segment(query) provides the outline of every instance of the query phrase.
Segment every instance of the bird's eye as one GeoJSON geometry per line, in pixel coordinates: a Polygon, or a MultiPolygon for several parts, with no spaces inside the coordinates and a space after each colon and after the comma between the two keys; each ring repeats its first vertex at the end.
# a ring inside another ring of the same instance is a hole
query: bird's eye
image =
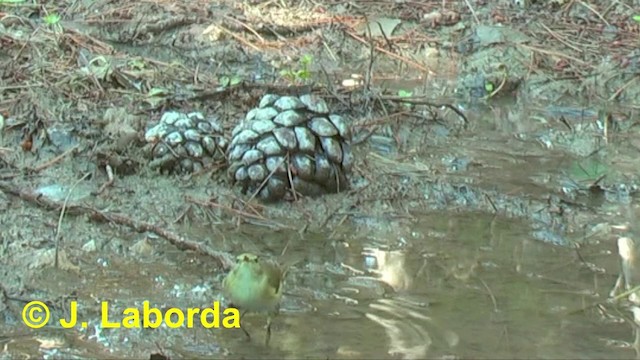
{"type": "Polygon", "coordinates": [[[238,257],[238,261],[247,262],[258,262],[258,258],[256,255],[252,254],[243,254],[239,256],[238,257]]]}

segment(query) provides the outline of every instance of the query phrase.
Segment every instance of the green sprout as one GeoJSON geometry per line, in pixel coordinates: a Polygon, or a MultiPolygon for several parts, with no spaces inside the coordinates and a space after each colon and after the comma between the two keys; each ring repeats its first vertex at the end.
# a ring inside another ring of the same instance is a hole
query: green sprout
{"type": "Polygon", "coordinates": [[[61,16],[56,13],[50,13],[43,17],[43,21],[49,26],[53,28],[54,32],[62,32],[62,25],[60,24],[61,16]]]}
{"type": "Polygon", "coordinates": [[[156,107],[163,103],[171,94],[170,90],[160,87],[152,87],[148,92],[145,101],[152,106],[156,107]]]}
{"type": "Polygon", "coordinates": [[[295,82],[303,83],[311,78],[311,72],[310,68],[313,61],[313,56],[309,54],[303,55],[299,61],[299,66],[295,69],[286,69],[281,71],[280,75],[290,81],[295,82]]]}
{"type": "Polygon", "coordinates": [[[634,15],[632,18],[633,20],[639,23],[640,23],[640,15],[634,15]]]}
{"type": "Polygon", "coordinates": [[[55,25],[59,23],[61,18],[58,14],[54,13],[53,13],[45,16],[43,19],[47,25],[55,25]]]}
{"type": "Polygon", "coordinates": [[[407,98],[405,97],[410,97],[414,94],[412,92],[404,90],[399,90],[398,92],[398,96],[400,97],[407,98]]]}
{"type": "Polygon", "coordinates": [[[143,70],[145,69],[147,65],[145,61],[141,58],[134,58],[129,61],[128,64],[132,69],[137,70],[143,70]]]}
{"type": "Polygon", "coordinates": [[[571,175],[575,180],[580,181],[594,181],[599,178],[609,173],[607,166],[600,161],[592,158],[588,158],[581,161],[574,161],[571,165],[569,169],[571,175]]]}
{"type": "MultiPolygon", "coordinates": [[[[402,98],[409,98],[413,96],[413,92],[408,91],[404,90],[400,89],[402,90],[398,90],[398,96],[402,98]]],[[[406,108],[411,108],[412,104],[407,103],[403,103],[405,104],[401,104],[406,108]]]]}
{"type": "Polygon", "coordinates": [[[240,75],[236,75],[228,76],[224,75],[226,76],[221,76],[219,79],[219,84],[224,88],[231,86],[237,85],[243,81],[243,79],[240,75]]]}
{"type": "Polygon", "coordinates": [[[486,92],[492,94],[495,89],[495,87],[493,83],[491,82],[486,82],[485,84],[485,88],[486,92]]]}
{"type": "Polygon", "coordinates": [[[300,61],[300,63],[306,68],[307,68],[312,64],[313,60],[313,56],[309,54],[304,54],[300,61]]]}

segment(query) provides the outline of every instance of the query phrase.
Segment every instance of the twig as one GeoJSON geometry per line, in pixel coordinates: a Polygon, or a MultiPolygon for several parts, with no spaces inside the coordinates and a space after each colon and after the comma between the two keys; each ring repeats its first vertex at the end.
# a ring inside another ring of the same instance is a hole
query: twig
{"type": "MultiPolygon", "coordinates": [[[[374,46],[376,50],[385,54],[391,57],[401,61],[423,72],[431,75],[435,74],[430,70],[426,67],[420,64],[405,57],[398,55],[378,46],[374,46]]],[[[346,31],[347,34],[352,37],[356,40],[366,45],[369,45],[369,42],[361,37],[350,31],[346,31]]]]}
{"type": "Polygon", "coordinates": [[[438,108],[445,107],[450,109],[455,112],[458,116],[462,118],[466,127],[469,123],[468,120],[462,111],[461,111],[454,106],[450,104],[446,104],[434,103],[424,100],[417,98],[406,97],[394,96],[381,96],[380,99],[383,100],[395,101],[405,103],[416,105],[425,105],[438,108]]]}
{"type": "Polygon", "coordinates": [[[593,67],[593,65],[591,65],[582,60],[578,59],[578,58],[567,55],[560,52],[549,50],[544,49],[533,46],[523,44],[519,44],[520,46],[529,50],[545,54],[550,55],[561,57],[571,60],[581,65],[593,67]]]}
{"type": "Polygon", "coordinates": [[[471,13],[476,23],[476,24],[480,24],[480,22],[475,11],[474,10],[469,0],[465,0],[465,2],[471,13]]]}
{"type": "Polygon", "coordinates": [[[494,312],[499,312],[497,301],[493,293],[490,288],[482,278],[478,277],[477,278],[481,283],[487,291],[488,294],[493,304],[494,310],[494,312]]]}
{"type": "MultiPolygon", "coordinates": [[[[94,221],[106,221],[126,226],[138,232],[151,232],[165,239],[181,250],[189,250],[209,256],[216,260],[221,268],[228,269],[233,266],[235,262],[230,254],[226,252],[214,250],[206,244],[189,240],[169,230],[153,224],[135,219],[131,215],[105,212],[89,206],[83,205],[70,205],[65,207],[65,214],[76,215],[89,215],[89,218],[94,221]]],[[[64,205],[57,201],[45,198],[39,194],[30,191],[18,189],[8,182],[0,181],[0,189],[9,194],[16,196],[33,203],[41,207],[51,210],[56,210],[61,209],[64,205]]]]}
{"type": "MultiPolygon", "coordinates": [[[[294,201],[298,201],[298,198],[293,179],[292,169],[291,165],[290,165],[288,166],[287,167],[287,174],[289,183],[291,187],[291,190],[293,195],[294,201]]],[[[288,153],[287,151],[286,159],[288,164],[291,164],[290,155],[289,151],[288,153]]]]}
{"type": "Polygon", "coordinates": [[[585,7],[592,12],[602,20],[607,26],[611,26],[609,22],[599,13],[594,9],[583,1],[579,1],[580,5],[584,6],[585,7]]]}
{"type": "Polygon", "coordinates": [[[264,43],[266,42],[264,38],[256,31],[251,27],[245,23],[239,20],[227,15],[223,16],[229,20],[235,22],[239,24],[248,31],[255,35],[260,41],[260,42],[264,43]]]}
{"type": "Polygon", "coordinates": [[[333,239],[338,230],[343,223],[349,218],[349,214],[345,214],[334,228],[334,229],[328,237],[328,239],[333,239]]]}
{"type": "MultiPolygon", "coordinates": [[[[282,164],[284,164],[287,159],[283,158],[274,168],[268,175],[261,183],[253,193],[247,202],[250,203],[260,192],[266,185],[269,180],[275,173],[282,164]]],[[[287,160],[286,164],[288,165],[289,163],[287,160]]]]}
{"type": "Polygon", "coordinates": [[[261,49],[255,45],[236,34],[227,29],[221,25],[214,25],[216,26],[221,30],[226,33],[228,34],[240,42],[253,49],[258,52],[262,52],[262,49],[261,49]]]}
{"type": "Polygon", "coordinates": [[[107,182],[106,182],[92,195],[99,195],[105,191],[107,187],[110,187],[114,182],[115,181],[112,168],[108,163],[105,167],[107,174],[108,178],[107,182]]]}
{"type": "Polygon", "coordinates": [[[244,208],[248,208],[249,209],[257,216],[261,218],[264,218],[261,212],[264,208],[264,206],[260,204],[256,203],[250,203],[240,198],[235,197],[234,200],[234,204],[236,201],[241,203],[244,208]]]}
{"type": "Polygon", "coordinates": [[[85,180],[91,173],[86,173],[83,177],[76,181],[69,190],[62,205],[57,225],[55,239],[55,250],[54,267],[58,269],[59,257],[58,259],[59,252],[60,242],[62,235],[61,236],[62,223],[69,199],[73,191],[79,183],[85,180]]]}
{"type": "Polygon", "coordinates": [[[501,91],[507,81],[507,75],[508,74],[504,73],[499,86],[490,94],[486,96],[486,99],[490,99],[491,98],[501,91]]]}
{"type": "Polygon", "coordinates": [[[228,207],[212,201],[204,202],[200,200],[193,198],[189,196],[186,196],[185,199],[188,203],[189,202],[205,207],[217,208],[223,210],[242,216],[259,220],[265,220],[265,218],[259,215],[252,214],[239,210],[228,207]]]}
{"type": "Polygon", "coordinates": [[[553,37],[568,47],[582,54],[585,50],[572,45],[567,42],[549,28],[543,23],[542,22],[538,22],[539,25],[543,27],[546,31],[550,33],[552,37],[553,37]]]}
{"type": "Polygon", "coordinates": [[[35,172],[39,172],[61,161],[63,158],[72,153],[77,149],[78,149],[78,146],[74,146],[63,153],[44,163],[37,166],[32,170],[35,172]]]}
{"type": "Polygon", "coordinates": [[[608,298],[602,301],[595,302],[578,309],[570,311],[567,315],[572,315],[583,312],[591,308],[601,306],[608,303],[613,303],[636,292],[640,290],[640,285],[633,288],[622,293],[617,295],[618,296],[608,298]]]}
{"type": "Polygon", "coordinates": [[[637,77],[632,77],[628,82],[623,85],[617,90],[615,92],[608,100],[610,102],[614,100],[628,87],[635,81],[637,80],[637,77]]]}
{"type": "MultiPolygon", "coordinates": [[[[201,206],[211,208],[215,208],[220,209],[233,214],[237,216],[243,217],[254,220],[267,221],[271,223],[270,227],[274,228],[287,229],[294,229],[294,228],[271,220],[264,217],[255,210],[255,215],[241,210],[236,209],[211,201],[206,201],[199,200],[189,196],[185,196],[185,201],[201,206]]],[[[252,207],[248,206],[247,207],[252,209],[252,207]]]]}

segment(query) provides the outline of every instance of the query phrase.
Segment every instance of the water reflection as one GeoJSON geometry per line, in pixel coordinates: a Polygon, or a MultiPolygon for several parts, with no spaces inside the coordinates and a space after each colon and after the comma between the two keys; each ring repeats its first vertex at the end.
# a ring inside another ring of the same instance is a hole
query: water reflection
{"type": "MultiPolygon", "coordinates": [[[[102,334],[109,342],[101,342],[84,333],[82,342],[73,343],[85,350],[80,354],[131,354],[142,357],[158,350],[158,344],[173,358],[310,358],[375,359],[457,358],[628,358],[636,355],[631,347],[639,348],[640,336],[636,330],[634,344],[623,343],[622,339],[633,341],[628,323],[637,329],[640,322],[640,304],[621,302],[617,313],[603,300],[615,280],[609,273],[592,271],[584,266],[574,250],[533,241],[528,227],[515,221],[469,214],[458,216],[434,214],[422,215],[416,223],[383,233],[365,234],[356,229],[337,240],[327,240],[326,234],[309,235],[304,242],[291,242],[290,252],[308,254],[305,263],[297,264],[289,271],[282,312],[275,320],[271,347],[267,349],[259,342],[246,342],[241,331],[192,329],[156,329],[152,331],[110,331],[102,334]],[[604,311],[590,304],[603,304],[604,311]],[[621,322],[623,312],[629,321],[621,322]]],[[[157,302],[190,306],[208,304],[217,294],[217,287],[223,274],[213,274],[203,266],[209,259],[188,261],[188,253],[174,252],[174,257],[151,263],[128,263],[128,258],[112,259],[108,268],[86,269],[92,276],[84,291],[104,299],[107,295],[123,304],[134,304],[142,298],[156,297],[157,302]],[[210,289],[204,294],[188,290],[203,288],[210,289]],[[161,284],[152,280],[163,278],[161,284]]],[[[618,242],[622,268],[618,290],[634,289],[640,279],[634,242],[623,238],[618,242]]],[[[277,242],[296,235],[275,233],[263,236],[264,243],[247,244],[242,249],[278,255],[284,245],[277,242]]],[[[583,249],[581,257],[598,260],[598,265],[608,269],[618,269],[617,255],[608,253],[615,243],[592,248],[593,256],[583,249]]],[[[6,345],[10,354],[20,354],[25,345],[35,357],[43,357],[44,351],[20,339],[6,345]]],[[[43,274],[41,281],[33,285],[43,289],[60,282],[50,274],[43,274]]],[[[246,326],[256,330],[264,324],[264,318],[248,316],[246,326]]],[[[86,314],[91,325],[100,316],[89,309],[86,314]]],[[[75,335],[68,331],[60,331],[73,339],[75,335]]]]}
{"type": "Polygon", "coordinates": [[[620,258],[620,273],[613,290],[612,291],[612,296],[615,296],[619,291],[623,289],[628,292],[631,291],[628,295],[628,300],[635,305],[640,305],[640,290],[632,291],[635,287],[640,286],[640,269],[639,252],[640,250],[636,241],[629,237],[621,237],[617,240],[618,250],[618,254],[620,258]]]}
{"type": "Polygon", "coordinates": [[[373,273],[378,275],[379,280],[384,282],[392,287],[396,291],[406,290],[410,288],[412,283],[412,278],[406,273],[405,264],[406,254],[402,251],[387,251],[377,248],[364,247],[362,254],[365,260],[365,266],[373,273]]]}
{"type": "Polygon", "coordinates": [[[636,359],[640,359],[640,247],[635,239],[628,237],[621,237],[617,239],[618,253],[620,260],[620,273],[610,295],[614,297],[626,297],[630,304],[627,306],[632,315],[633,334],[635,339],[632,345],[636,353],[636,359]]]}
{"type": "MultiPolygon", "coordinates": [[[[377,233],[363,233],[332,242],[334,253],[326,252],[312,264],[306,264],[307,272],[294,274],[295,281],[308,291],[303,292],[316,311],[285,315],[280,348],[291,358],[320,356],[335,358],[532,358],[629,358],[632,344],[620,346],[630,334],[620,320],[606,320],[592,304],[600,302],[612,285],[609,273],[588,270],[573,249],[549,245],[533,240],[529,227],[514,221],[483,216],[443,216],[435,214],[423,217],[416,225],[377,233]]],[[[610,268],[614,256],[607,256],[597,265],[610,268]]],[[[606,253],[602,247],[593,247],[594,254],[606,253]]],[[[640,309],[630,309],[640,316],[640,309]]]]}
{"type": "Polygon", "coordinates": [[[420,359],[426,357],[432,342],[428,332],[423,328],[408,322],[406,317],[402,317],[398,310],[402,310],[402,307],[394,306],[396,304],[388,304],[384,305],[378,304],[371,304],[371,308],[384,313],[380,315],[371,312],[366,314],[367,318],[376,323],[384,328],[389,339],[389,346],[388,353],[393,356],[399,356],[404,359],[420,359]],[[398,316],[401,318],[394,318],[398,316]]]}
{"type": "MultiPolygon", "coordinates": [[[[388,299],[378,299],[374,302],[369,304],[365,317],[380,326],[384,329],[389,340],[388,355],[405,359],[419,359],[427,357],[429,348],[432,344],[432,340],[425,324],[432,323],[432,319],[426,315],[426,304],[413,302],[399,297],[388,299]]],[[[405,268],[406,252],[398,250],[384,250],[379,248],[365,247],[362,252],[365,267],[381,281],[387,284],[397,292],[410,290],[413,280],[405,268]]]]}
{"type": "MultiPolygon", "coordinates": [[[[381,349],[389,356],[397,358],[453,357],[488,358],[515,358],[530,357],[563,358],[589,357],[608,358],[628,357],[629,353],[605,339],[624,339],[620,322],[605,322],[589,304],[595,303],[610,284],[606,272],[585,271],[584,265],[571,249],[544,244],[534,240],[527,226],[511,221],[479,216],[441,217],[434,215],[424,218],[410,231],[421,235],[413,237],[403,233],[377,240],[353,241],[344,249],[350,254],[337,257],[346,262],[350,279],[338,284],[338,288],[375,287],[373,279],[387,287],[388,291],[368,291],[372,298],[365,298],[366,289],[350,292],[349,307],[364,308],[365,319],[357,318],[362,336],[373,331],[367,321],[384,331],[384,344],[379,334],[365,346],[381,349]],[[575,309],[588,308],[576,316],[575,309]]],[[[349,344],[348,335],[343,334],[340,341],[349,344]]],[[[348,348],[358,349],[357,343],[348,348]]]]}

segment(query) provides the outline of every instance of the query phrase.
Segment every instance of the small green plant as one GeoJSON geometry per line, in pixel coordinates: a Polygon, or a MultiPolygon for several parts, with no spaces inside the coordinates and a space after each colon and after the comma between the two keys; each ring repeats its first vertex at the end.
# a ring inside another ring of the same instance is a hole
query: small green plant
{"type": "Polygon", "coordinates": [[[148,92],[145,101],[154,107],[158,106],[166,100],[171,94],[170,90],[160,87],[152,87],[148,92]]]}
{"type": "Polygon", "coordinates": [[[47,25],[55,25],[59,23],[60,19],[61,19],[59,15],[55,13],[53,13],[45,16],[43,19],[47,25]]]}
{"type": "Polygon", "coordinates": [[[485,91],[490,94],[494,92],[495,88],[495,86],[492,82],[488,81],[485,84],[485,91]]]}
{"type": "MultiPolygon", "coordinates": [[[[402,98],[409,98],[413,96],[413,92],[408,91],[404,90],[400,89],[402,90],[398,90],[398,96],[402,98]]],[[[407,103],[403,103],[405,104],[401,104],[406,108],[411,108],[411,104],[407,103]]]]}
{"type": "Polygon", "coordinates": [[[224,88],[231,86],[237,85],[243,81],[243,79],[240,75],[236,75],[228,76],[224,75],[226,76],[221,76],[219,79],[219,84],[224,88]]]}
{"type": "Polygon", "coordinates": [[[44,23],[51,27],[55,32],[62,32],[62,25],[60,24],[61,16],[56,13],[50,13],[43,17],[43,19],[44,23]]]}
{"type": "Polygon", "coordinates": [[[407,98],[412,96],[413,94],[412,92],[404,90],[399,90],[398,92],[398,96],[400,97],[407,98]]]}
{"type": "Polygon", "coordinates": [[[99,79],[106,79],[109,74],[110,76],[112,69],[112,65],[108,58],[104,56],[98,56],[90,60],[88,64],[80,69],[83,74],[88,75],[95,77],[99,79]]]}
{"type": "Polygon", "coordinates": [[[311,78],[311,72],[310,67],[313,62],[313,56],[309,54],[304,54],[299,62],[299,66],[295,69],[286,69],[281,71],[280,75],[290,81],[299,83],[303,83],[311,78]]]}
{"type": "Polygon", "coordinates": [[[609,170],[605,164],[600,161],[592,158],[588,158],[581,161],[574,161],[570,166],[569,171],[573,179],[580,182],[589,182],[594,181],[599,178],[609,173],[609,170]]]}
{"type": "Polygon", "coordinates": [[[134,70],[143,70],[147,67],[147,63],[141,58],[136,58],[129,60],[128,65],[134,70]]]}
{"type": "Polygon", "coordinates": [[[639,23],[640,23],[640,15],[634,15],[632,18],[633,20],[639,23]]]}

